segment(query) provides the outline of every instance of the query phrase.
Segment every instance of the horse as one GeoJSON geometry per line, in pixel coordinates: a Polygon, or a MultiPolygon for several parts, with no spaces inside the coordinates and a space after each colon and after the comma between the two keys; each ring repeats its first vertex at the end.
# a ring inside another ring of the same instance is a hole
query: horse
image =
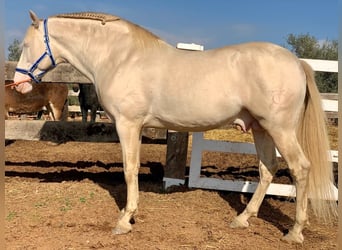
{"type": "Polygon", "coordinates": [[[66,84],[52,83],[41,83],[33,86],[32,91],[28,93],[24,94],[17,91],[11,87],[5,87],[5,119],[8,119],[9,115],[9,112],[24,114],[34,112],[38,112],[37,119],[40,119],[44,106],[47,110],[52,120],[57,121],[63,120],[63,121],[67,120],[68,114],[68,88],[66,84]]]}
{"type": "Polygon", "coordinates": [[[138,176],[142,127],[150,127],[192,132],[214,129],[229,123],[235,123],[245,131],[252,130],[259,161],[260,180],[255,192],[243,212],[236,216],[230,224],[231,228],[245,228],[249,226],[248,218],[257,215],[267,189],[277,169],[276,158],[276,147],[287,164],[296,186],[296,211],[294,224],[283,237],[285,241],[302,243],[304,239],[302,231],[308,221],[307,207],[311,204],[314,212],[323,222],[337,219],[337,205],[333,197],[331,185],[333,183],[332,164],[328,161],[327,152],[329,148],[326,129],[325,116],[311,67],[285,48],[268,42],[252,42],[232,45],[205,51],[189,51],[179,50],[152,33],[138,25],[114,15],[92,12],[69,13],[56,15],[40,20],[35,13],[30,12],[32,23],[25,36],[23,49],[15,74],[14,81],[18,82],[17,91],[24,93],[32,89],[31,81],[39,81],[41,76],[60,63],[70,63],[93,82],[99,99],[103,108],[116,127],[122,148],[125,181],[127,186],[127,201],[112,232],[116,234],[123,234],[132,231],[131,221],[137,211],[139,199],[138,176]]]}
{"type": "Polygon", "coordinates": [[[94,123],[96,119],[96,115],[97,111],[100,107],[100,105],[96,92],[94,85],[90,84],[74,84],[73,83],[72,88],[74,92],[79,92],[78,98],[82,115],[82,122],[87,122],[88,112],[89,109],[90,111],[90,122],[94,123]]]}

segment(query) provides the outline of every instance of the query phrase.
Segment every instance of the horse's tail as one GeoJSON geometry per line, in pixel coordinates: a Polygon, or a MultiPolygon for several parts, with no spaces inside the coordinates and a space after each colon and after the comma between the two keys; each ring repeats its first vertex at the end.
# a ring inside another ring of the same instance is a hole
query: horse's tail
{"type": "Polygon", "coordinates": [[[313,70],[306,62],[301,60],[301,64],[306,74],[307,90],[303,114],[298,134],[299,141],[302,146],[304,153],[309,160],[311,166],[309,174],[308,187],[308,194],[314,213],[325,222],[336,219],[337,215],[337,204],[334,198],[334,192],[333,190],[334,180],[332,164],[328,158],[329,154],[329,145],[325,114],[322,107],[321,97],[316,85],[313,70]]]}

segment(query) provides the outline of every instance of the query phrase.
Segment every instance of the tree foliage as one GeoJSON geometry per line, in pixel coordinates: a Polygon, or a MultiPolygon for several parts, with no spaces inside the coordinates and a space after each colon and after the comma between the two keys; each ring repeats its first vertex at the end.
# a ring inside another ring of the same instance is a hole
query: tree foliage
{"type": "Polygon", "coordinates": [[[19,40],[15,39],[14,39],[12,43],[12,44],[9,45],[8,50],[9,54],[8,55],[8,60],[11,61],[18,61],[20,57],[22,49],[21,48],[19,40]]]}
{"type": "MultiPolygon", "coordinates": [[[[301,34],[299,35],[289,34],[286,41],[288,45],[287,48],[301,58],[315,59],[330,60],[338,60],[338,44],[337,40],[331,40],[333,41],[326,40],[322,42],[319,41],[314,37],[308,34],[301,34]]],[[[317,85],[321,93],[326,93],[330,92],[337,93],[338,81],[338,77],[337,73],[321,72],[315,72],[316,81],[317,85]]]]}

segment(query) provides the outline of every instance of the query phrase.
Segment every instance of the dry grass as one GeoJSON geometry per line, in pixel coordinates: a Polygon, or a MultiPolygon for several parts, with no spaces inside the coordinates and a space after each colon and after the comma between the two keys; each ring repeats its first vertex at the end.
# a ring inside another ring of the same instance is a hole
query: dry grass
{"type": "MultiPolygon", "coordinates": [[[[228,141],[249,142],[253,142],[253,137],[251,132],[244,133],[244,132],[240,130],[233,127],[230,127],[226,129],[219,129],[207,131],[204,135],[204,138],[207,139],[219,140],[228,141]]],[[[330,125],[328,128],[330,146],[332,150],[338,150],[338,128],[337,126],[330,125]]]]}

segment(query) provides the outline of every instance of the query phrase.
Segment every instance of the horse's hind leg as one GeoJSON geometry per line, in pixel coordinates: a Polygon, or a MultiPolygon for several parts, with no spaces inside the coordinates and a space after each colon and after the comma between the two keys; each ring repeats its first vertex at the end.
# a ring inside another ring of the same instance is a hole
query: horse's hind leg
{"type": "Polygon", "coordinates": [[[292,242],[302,243],[304,239],[302,232],[307,223],[307,219],[308,191],[308,180],[310,164],[305,156],[299,143],[297,139],[295,130],[288,132],[285,131],[276,133],[273,137],[277,147],[282,156],[287,163],[291,173],[294,177],[296,188],[296,216],[294,225],[287,235],[285,235],[283,239],[287,241],[292,242]]]}
{"type": "Polygon", "coordinates": [[[243,228],[249,226],[248,219],[252,216],[257,216],[258,212],[267,190],[270,184],[277,169],[275,146],[273,140],[268,133],[264,130],[253,130],[254,141],[259,159],[259,164],[260,180],[256,190],[247,206],[243,212],[235,218],[230,225],[230,227],[235,228],[243,228]]]}
{"type": "Polygon", "coordinates": [[[56,111],[56,110],[51,103],[49,103],[45,106],[49,114],[50,118],[54,121],[58,120],[56,119],[56,115],[58,115],[56,111]]]}
{"type": "Polygon", "coordinates": [[[58,103],[50,103],[46,106],[49,111],[50,115],[54,121],[67,121],[68,115],[68,100],[66,99],[63,105],[62,105],[58,103]]]}

